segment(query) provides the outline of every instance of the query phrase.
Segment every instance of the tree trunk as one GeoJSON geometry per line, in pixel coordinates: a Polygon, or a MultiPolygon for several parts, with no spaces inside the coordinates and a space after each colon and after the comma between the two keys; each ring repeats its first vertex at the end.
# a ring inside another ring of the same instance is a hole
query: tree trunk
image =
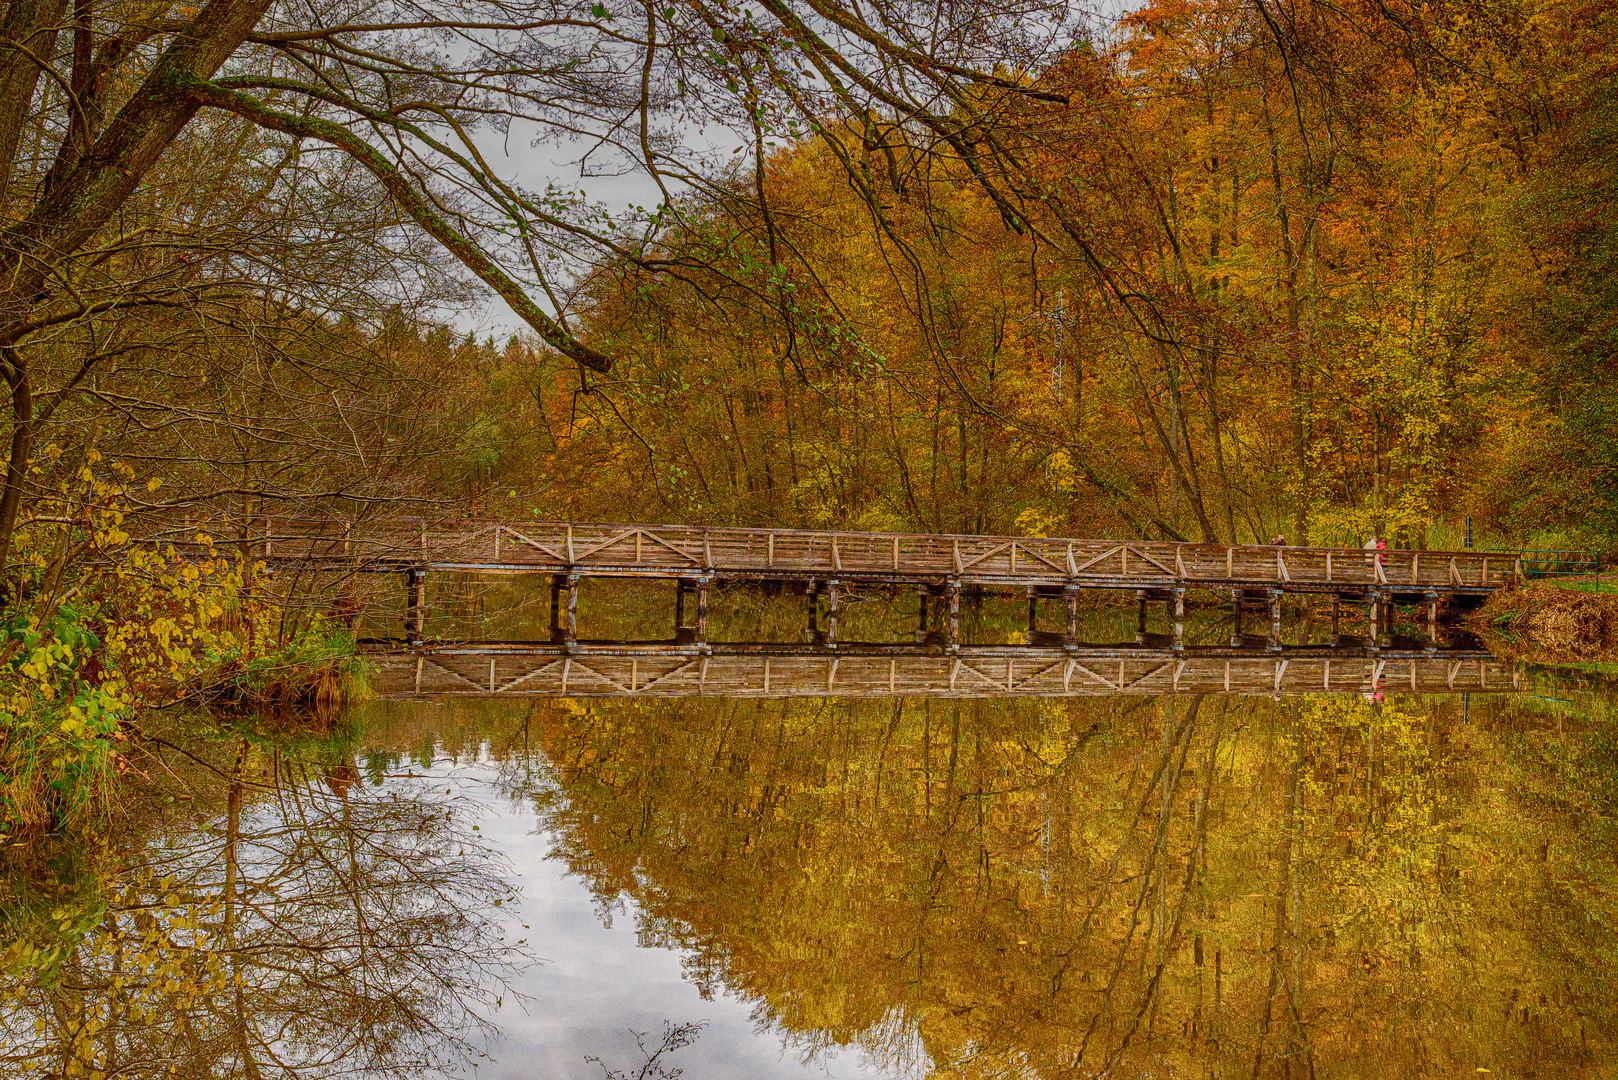
{"type": "Polygon", "coordinates": [[[32,391],[27,369],[13,350],[7,349],[5,379],[11,391],[13,424],[4,488],[0,492],[0,592],[9,597],[9,587],[6,583],[6,571],[22,500],[23,487],[26,481],[34,431],[34,415],[32,391]]]}

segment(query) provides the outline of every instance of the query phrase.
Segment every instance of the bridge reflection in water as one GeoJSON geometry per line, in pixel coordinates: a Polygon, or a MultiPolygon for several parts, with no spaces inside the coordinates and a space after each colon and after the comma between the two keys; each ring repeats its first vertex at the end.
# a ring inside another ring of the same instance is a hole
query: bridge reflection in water
{"type": "Polygon", "coordinates": [[[1061,649],[1035,645],[965,646],[947,654],[924,645],[846,644],[833,649],[808,645],[713,643],[700,649],[682,644],[579,644],[571,647],[487,642],[373,650],[368,656],[375,690],[384,697],[841,697],[923,696],[941,698],[1195,694],[1253,695],[1508,692],[1519,688],[1520,673],[1482,650],[1291,647],[1284,650],[1218,647],[1173,649],[1129,645],[1061,649]]]}

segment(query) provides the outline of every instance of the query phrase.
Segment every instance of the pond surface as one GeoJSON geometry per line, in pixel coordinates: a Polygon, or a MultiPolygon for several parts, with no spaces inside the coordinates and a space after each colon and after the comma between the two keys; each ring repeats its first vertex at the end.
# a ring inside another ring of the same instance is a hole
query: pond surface
{"type": "Polygon", "coordinates": [[[1618,753],[1612,686],[1600,675],[1527,670],[1514,693],[1219,695],[973,699],[473,699],[374,703],[346,736],[166,735],[104,852],[38,851],[13,869],[6,904],[13,935],[0,1014],[0,1075],[254,1076],[690,1077],[1611,1076],[1618,1061],[1618,753]]]}

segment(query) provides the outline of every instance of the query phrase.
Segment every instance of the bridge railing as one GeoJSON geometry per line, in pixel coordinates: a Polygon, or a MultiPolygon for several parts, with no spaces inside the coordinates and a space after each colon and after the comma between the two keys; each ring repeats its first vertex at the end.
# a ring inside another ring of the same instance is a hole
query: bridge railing
{"type": "MultiPolygon", "coordinates": [[[[210,534],[223,549],[245,548],[255,557],[411,565],[432,564],[657,575],[718,573],[861,579],[952,579],[970,583],[1047,585],[1092,583],[1166,588],[1177,583],[1332,587],[1421,591],[1495,588],[1522,573],[1513,553],[1316,548],[961,535],[932,535],[666,525],[493,522],[459,523],[393,519],[370,521],[273,517],[210,534]]],[[[168,532],[183,545],[210,523],[191,523],[168,532]]]]}

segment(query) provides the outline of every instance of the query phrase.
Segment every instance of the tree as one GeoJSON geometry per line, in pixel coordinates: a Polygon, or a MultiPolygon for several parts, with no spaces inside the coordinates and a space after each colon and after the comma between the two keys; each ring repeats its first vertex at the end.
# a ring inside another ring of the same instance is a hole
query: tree
{"type": "MultiPolygon", "coordinates": [[[[294,179],[317,185],[352,178],[346,163],[364,170],[372,197],[391,208],[400,224],[425,234],[526,320],[543,342],[585,369],[607,371],[612,360],[581,340],[569,324],[566,270],[598,252],[635,259],[638,236],[678,213],[669,188],[707,183],[684,145],[689,128],[708,123],[738,125],[760,152],[769,132],[812,118],[830,102],[866,97],[939,124],[930,107],[973,84],[1016,88],[976,62],[1014,55],[1028,39],[1019,22],[1030,10],[922,9],[960,21],[961,35],[936,39],[902,2],[854,10],[823,3],[767,3],[764,16],[703,0],[625,12],[550,0],[516,5],[475,0],[445,7],[401,3],[375,11],[339,4],[279,9],[266,0],[212,0],[193,11],[111,9],[86,0],[8,5],[0,77],[0,173],[7,201],[0,239],[0,367],[12,394],[12,432],[6,485],[0,499],[0,566],[12,540],[37,429],[106,357],[121,316],[158,309],[188,310],[223,292],[288,301],[275,263],[247,266],[229,236],[173,229],[149,196],[199,113],[208,125],[204,145],[249,144],[241,169],[261,171],[256,204],[271,207],[294,179]],[[658,209],[625,216],[555,185],[530,187],[497,169],[493,141],[514,132],[557,147],[576,143],[575,164],[638,170],[664,193],[658,209]],[[68,327],[81,332],[64,376],[40,386],[39,336],[68,327]],[[287,171],[307,154],[322,157],[320,168],[287,171]]],[[[293,244],[331,236],[325,223],[304,218],[313,232],[293,244]]]]}

